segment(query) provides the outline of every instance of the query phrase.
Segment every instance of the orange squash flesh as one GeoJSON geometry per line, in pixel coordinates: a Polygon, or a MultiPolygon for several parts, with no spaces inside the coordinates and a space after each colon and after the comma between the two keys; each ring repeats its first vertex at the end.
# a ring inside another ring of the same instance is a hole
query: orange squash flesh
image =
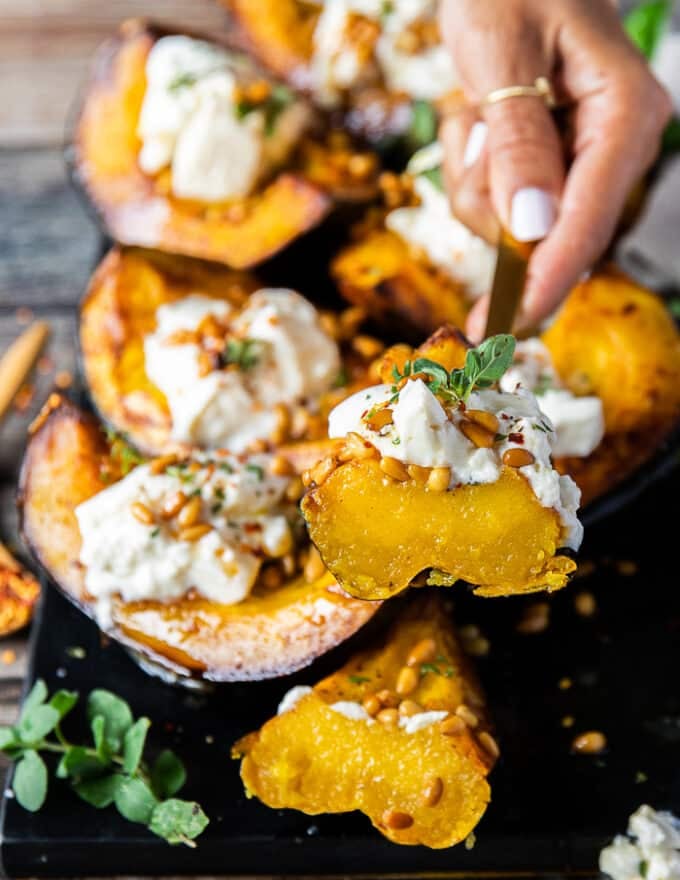
{"type": "MultiPolygon", "coordinates": [[[[318,225],[331,209],[334,195],[318,185],[304,170],[281,171],[247,198],[223,203],[206,203],[175,198],[170,192],[166,173],[150,178],[139,169],[138,156],[141,146],[136,130],[146,86],[145,61],[155,41],[166,33],[156,26],[135,20],[123,24],[117,37],[100,47],[75,125],[71,155],[74,171],[111,236],[122,243],[157,249],[222,262],[234,268],[249,268],[270,257],[306,231],[318,225]]],[[[354,189],[348,176],[335,181],[342,197],[364,199],[374,192],[365,180],[354,189]]]]}
{"type": "MultiPolygon", "coordinates": [[[[250,597],[237,605],[222,605],[197,598],[184,597],[169,604],[153,601],[114,604],[112,635],[148,657],[184,675],[195,675],[217,681],[241,681],[274,677],[296,671],[350,636],[374,615],[376,606],[347,597],[327,574],[309,584],[298,578],[271,592],[257,586],[250,597]]],[[[79,561],[81,538],[74,511],[76,506],[107,486],[102,474],[116,474],[117,463],[111,458],[109,446],[96,420],[59,395],[53,395],[37,422],[28,445],[22,469],[19,498],[24,538],[34,555],[60,587],[89,616],[95,615],[92,599],[85,590],[83,568],[79,561]]]]}
{"type": "Polygon", "coordinates": [[[512,468],[504,468],[497,483],[463,486],[447,492],[432,492],[412,481],[402,482],[386,479],[376,459],[342,462],[321,485],[306,494],[302,507],[312,539],[326,565],[346,591],[362,599],[384,599],[403,591],[419,573],[431,568],[476,585],[479,595],[504,595],[564,587],[576,565],[571,559],[555,555],[561,545],[559,517],[554,510],[542,507],[525,478],[512,468]]]}
{"type": "Polygon", "coordinates": [[[464,840],[476,826],[491,798],[487,777],[496,757],[483,743],[489,727],[483,697],[458,644],[448,615],[437,600],[420,598],[398,620],[383,644],[354,657],[345,667],[319,683],[290,710],[268,721],[261,729],[235,744],[235,757],[243,756],[241,775],[247,791],[274,809],[293,808],[309,814],[349,812],[356,809],[366,814],[377,829],[394,843],[444,848],[464,840]],[[443,710],[453,715],[463,703],[478,720],[474,730],[462,722],[454,735],[445,735],[440,722],[412,733],[377,721],[351,720],[329,707],[333,702],[359,701],[386,688],[394,692],[396,680],[413,647],[424,639],[434,640],[436,662],[421,668],[417,688],[408,696],[426,710],[443,710]],[[441,790],[440,796],[427,798],[428,786],[441,790]]]}
{"type": "Polygon", "coordinates": [[[376,319],[388,327],[398,327],[401,336],[424,336],[446,322],[462,328],[468,309],[463,286],[425,260],[414,258],[413,252],[401,238],[389,230],[374,229],[339,253],[331,265],[331,272],[343,296],[350,302],[363,307],[376,319]]]}

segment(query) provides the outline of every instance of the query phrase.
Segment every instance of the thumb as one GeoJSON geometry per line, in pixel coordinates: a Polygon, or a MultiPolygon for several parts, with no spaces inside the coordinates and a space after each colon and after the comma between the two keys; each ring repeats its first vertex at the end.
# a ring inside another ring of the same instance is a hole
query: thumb
{"type": "Polygon", "coordinates": [[[562,144],[553,119],[543,101],[537,97],[513,97],[485,107],[485,116],[488,126],[489,185],[492,203],[502,223],[519,242],[536,241],[546,236],[556,220],[558,204],[564,181],[564,161],[562,144]]]}

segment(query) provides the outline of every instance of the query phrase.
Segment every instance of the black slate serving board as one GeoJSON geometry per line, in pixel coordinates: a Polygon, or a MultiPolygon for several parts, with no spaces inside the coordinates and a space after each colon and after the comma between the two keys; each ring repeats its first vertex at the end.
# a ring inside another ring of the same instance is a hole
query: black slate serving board
{"type": "MultiPolygon", "coordinates": [[[[148,677],[119,646],[102,643],[98,630],[50,586],[35,625],[30,681],[42,676],[52,689],[63,685],[85,693],[97,685],[112,688],[129,700],[135,713],[152,717],[151,747],[173,746],[188,764],[189,782],[181,795],[199,800],[212,821],[195,850],[171,846],[119,818],[113,809],[97,811],[81,803],[62,782],[54,782],[44,810],[37,814],[25,813],[11,797],[3,802],[1,859],[9,876],[75,876],[103,874],[392,875],[396,876],[502,874],[541,875],[596,872],[598,849],[626,825],[628,814],[643,802],[680,812],[680,595],[676,570],[678,476],[674,476],[589,532],[581,557],[598,561],[595,573],[550,598],[551,624],[543,634],[519,635],[514,627],[526,605],[546,598],[484,600],[453,590],[456,620],[478,623],[491,642],[491,652],[478,663],[492,706],[504,755],[491,776],[493,800],[477,830],[475,847],[435,851],[387,843],[360,814],[312,817],[291,811],[274,811],[244,797],[236,763],[228,757],[232,742],[274,713],[279,698],[292,683],[314,681],[320,674],[318,666],[286,680],[259,684],[221,685],[208,694],[185,691],[148,677]],[[604,731],[610,747],[600,756],[573,755],[569,750],[573,735],[592,728],[604,731]],[[574,597],[583,588],[595,593],[599,613],[588,619],[575,614],[574,597]],[[635,560],[640,567],[635,575],[622,574],[616,560],[635,560]],[[85,648],[85,659],[71,657],[72,645],[85,648]],[[572,729],[561,726],[565,715],[576,719],[572,729]],[[573,682],[567,690],[558,686],[565,676],[573,682]]],[[[83,718],[70,721],[74,736],[86,734],[83,718]]]]}

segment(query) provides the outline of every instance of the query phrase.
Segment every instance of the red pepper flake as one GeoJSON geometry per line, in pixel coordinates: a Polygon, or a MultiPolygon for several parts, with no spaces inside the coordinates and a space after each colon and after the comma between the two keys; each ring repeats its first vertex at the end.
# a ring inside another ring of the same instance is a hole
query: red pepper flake
{"type": "Polygon", "coordinates": [[[508,435],[509,441],[520,445],[523,445],[525,441],[523,434],[518,432],[513,432],[508,435]]]}

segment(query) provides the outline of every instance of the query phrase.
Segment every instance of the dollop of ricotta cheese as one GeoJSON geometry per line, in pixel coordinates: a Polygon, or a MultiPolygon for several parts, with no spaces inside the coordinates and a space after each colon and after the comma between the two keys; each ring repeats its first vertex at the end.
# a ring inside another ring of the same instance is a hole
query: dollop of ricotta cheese
{"type": "Polygon", "coordinates": [[[521,388],[512,393],[488,389],[471,392],[466,405],[469,410],[481,410],[493,414],[499,421],[498,439],[491,448],[477,448],[463,433],[460,426],[465,417],[464,409],[445,407],[420,378],[406,382],[395,401],[393,386],[383,384],[359,391],[333,409],[329,417],[329,437],[339,438],[353,432],[370,441],[380,454],[406,463],[427,467],[450,467],[450,489],[462,484],[493,483],[501,476],[503,454],[511,448],[520,448],[532,454],[533,462],[517,469],[528,481],[541,505],[556,510],[561,519],[564,545],[578,550],[584,530],[577,516],[581,492],[571,478],[557,473],[551,463],[553,428],[532,394],[521,388]],[[376,430],[370,427],[370,412],[387,405],[391,408],[392,422],[376,430]]]}
{"type": "Polygon", "coordinates": [[[95,599],[98,620],[103,629],[110,628],[112,603],[117,595],[125,601],[150,600],[171,601],[193,589],[206,598],[222,604],[236,604],[248,596],[265,558],[279,558],[292,550],[294,510],[283,498],[290,479],[269,474],[270,456],[261,455],[242,460],[223,452],[210,457],[202,456],[154,475],[150,465],[140,465],[121,479],[76,507],[75,511],[82,542],[79,560],[85,568],[85,589],[95,599]],[[189,499],[200,498],[199,522],[210,526],[199,539],[180,539],[181,527],[163,512],[180,491],[189,499]],[[147,524],[139,518],[138,505],[153,515],[147,524]]]}
{"type": "Polygon", "coordinates": [[[278,706],[277,715],[280,715],[292,709],[303,697],[312,692],[312,687],[305,685],[297,685],[285,693],[278,706]]]}
{"type": "Polygon", "coordinates": [[[515,361],[500,380],[501,390],[512,393],[521,388],[528,390],[538,397],[540,409],[549,419],[554,429],[552,455],[559,457],[566,456],[585,457],[591,454],[602,441],[605,431],[605,425],[602,401],[596,396],[576,396],[565,387],[555,369],[548,349],[539,339],[533,338],[516,343],[515,361]]]}
{"type": "Polygon", "coordinates": [[[642,805],[630,818],[626,837],[618,834],[612,843],[603,849],[600,855],[599,866],[601,872],[616,880],[674,880],[680,880],[680,820],[670,812],[657,811],[648,805],[642,805]]]}
{"type": "Polygon", "coordinates": [[[420,201],[417,205],[397,208],[386,214],[385,226],[408,244],[424,252],[433,264],[446,272],[450,277],[464,286],[467,298],[474,300],[489,292],[496,263],[496,249],[477,236],[453,215],[447,195],[443,189],[427,176],[428,172],[435,172],[439,174],[444,156],[442,143],[436,142],[414,154],[406,170],[413,176],[414,190],[420,201]]]}
{"type": "Polygon", "coordinates": [[[319,100],[330,107],[340,102],[342,91],[370,83],[382,78],[390,91],[403,93],[415,99],[434,100],[454,90],[460,84],[450,54],[440,42],[412,49],[405,49],[404,33],[421,22],[435,22],[437,6],[436,0],[393,0],[388,5],[382,0],[325,0],[314,33],[313,75],[319,100]],[[353,40],[349,24],[355,14],[378,24],[379,29],[372,46],[366,51],[353,40]]]}
{"type": "Polygon", "coordinates": [[[242,311],[236,311],[227,302],[195,294],[161,306],[156,312],[156,329],[144,340],[145,368],[148,376],[166,396],[172,419],[172,436],[176,440],[208,448],[228,447],[233,452],[242,452],[256,439],[268,438],[274,430],[277,418],[273,408],[278,404],[290,405],[311,400],[331,387],[340,370],[340,353],[334,340],[322,329],[316,309],[297,292],[285,289],[261,289],[253,294],[242,311]],[[200,348],[196,343],[171,344],[177,331],[195,331],[209,314],[227,322],[236,337],[254,341],[257,361],[247,369],[217,369],[201,376],[200,348]]]}
{"type": "Polygon", "coordinates": [[[184,36],[167,36],[158,40],[150,51],[146,65],[147,84],[137,129],[142,145],[138,160],[143,173],[153,175],[170,166],[172,192],[177,197],[212,202],[244,197],[250,193],[264,174],[287,157],[309,123],[309,112],[304,102],[292,100],[280,111],[270,131],[264,110],[256,106],[244,112],[238,101],[239,66],[228,52],[209,43],[184,36]]]}

